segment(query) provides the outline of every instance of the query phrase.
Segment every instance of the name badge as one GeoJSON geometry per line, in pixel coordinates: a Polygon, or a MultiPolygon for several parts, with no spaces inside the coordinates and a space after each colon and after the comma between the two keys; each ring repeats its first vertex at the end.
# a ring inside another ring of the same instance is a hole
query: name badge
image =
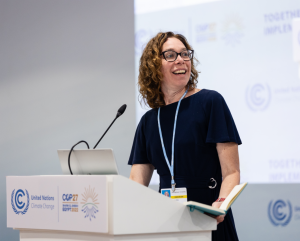
{"type": "Polygon", "coordinates": [[[185,188],[176,188],[174,193],[173,191],[172,193],[172,189],[161,189],[161,194],[174,200],[180,202],[187,202],[187,189],[185,188]]]}

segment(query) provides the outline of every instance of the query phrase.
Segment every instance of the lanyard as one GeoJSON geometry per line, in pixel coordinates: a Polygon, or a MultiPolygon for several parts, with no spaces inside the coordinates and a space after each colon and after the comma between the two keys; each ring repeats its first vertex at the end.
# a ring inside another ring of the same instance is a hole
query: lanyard
{"type": "Polygon", "coordinates": [[[165,159],[166,162],[170,171],[172,179],[171,180],[172,192],[175,192],[175,188],[176,184],[174,180],[174,143],[176,126],[178,113],[181,102],[183,98],[184,98],[188,91],[188,87],[187,89],[179,101],[177,105],[176,113],[175,116],[173,132],[172,143],[172,149],[171,166],[166,154],[162,134],[160,122],[160,107],[158,110],[158,123],[160,138],[163,151],[165,159]]]}

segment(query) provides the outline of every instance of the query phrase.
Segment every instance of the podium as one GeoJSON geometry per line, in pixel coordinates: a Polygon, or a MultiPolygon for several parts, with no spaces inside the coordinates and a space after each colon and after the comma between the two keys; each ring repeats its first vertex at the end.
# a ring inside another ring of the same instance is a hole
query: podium
{"type": "Polygon", "coordinates": [[[188,207],[124,177],[119,175],[93,176],[89,175],[65,176],[10,176],[6,177],[7,195],[7,227],[16,229],[20,231],[20,240],[25,241],[49,240],[62,241],[92,241],[96,240],[105,241],[120,240],[124,241],[131,240],[145,240],[150,241],[196,240],[207,241],[211,240],[211,231],[216,229],[217,225],[216,220],[197,211],[191,212],[188,207]]]}

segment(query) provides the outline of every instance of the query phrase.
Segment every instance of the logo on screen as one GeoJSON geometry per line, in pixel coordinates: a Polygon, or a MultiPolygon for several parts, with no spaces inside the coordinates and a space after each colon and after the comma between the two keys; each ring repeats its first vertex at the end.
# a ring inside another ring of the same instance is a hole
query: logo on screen
{"type": "Polygon", "coordinates": [[[269,105],[271,100],[271,92],[270,87],[266,84],[257,83],[257,84],[252,85],[247,87],[246,92],[246,102],[249,108],[254,111],[262,111],[266,109],[269,105]]]}
{"type": "Polygon", "coordinates": [[[92,221],[92,218],[96,218],[96,216],[95,216],[98,211],[98,206],[97,206],[99,203],[97,198],[98,196],[95,191],[95,188],[92,189],[89,185],[89,188],[85,188],[85,191],[82,195],[82,199],[83,197],[81,204],[82,204],[82,208],[81,211],[85,214],[85,218],[90,219],[88,220],[92,221]]]}
{"type": "Polygon", "coordinates": [[[227,17],[223,23],[222,30],[221,28],[222,34],[222,38],[225,42],[225,44],[234,47],[239,44],[241,43],[241,39],[244,35],[243,34],[243,26],[241,17],[238,15],[232,15],[228,17],[227,17]]]}
{"type": "Polygon", "coordinates": [[[292,206],[290,202],[288,201],[279,200],[275,201],[270,201],[268,208],[268,215],[271,222],[274,226],[279,226],[277,225],[285,226],[289,223],[292,217],[292,206]]]}
{"type": "Polygon", "coordinates": [[[136,55],[141,55],[142,52],[147,43],[150,39],[152,35],[152,32],[150,30],[140,29],[142,30],[138,30],[135,34],[135,51],[136,55]]]}
{"type": "Polygon", "coordinates": [[[15,193],[15,188],[12,192],[11,197],[11,202],[12,208],[15,213],[19,215],[20,213],[23,215],[27,212],[29,207],[30,201],[29,194],[27,190],[25,188],[25,193],[22,189],[18,189],[15,193]]]}
{"type": "Polygon", "coordinates": [[[210,22],[212,23],[204,23],[196,25],[195,30],[195,38],[197,43],[210,42],[216,41],[217,37],[216,36],[216,28],[217,24],[214,22],[210,22]]]}

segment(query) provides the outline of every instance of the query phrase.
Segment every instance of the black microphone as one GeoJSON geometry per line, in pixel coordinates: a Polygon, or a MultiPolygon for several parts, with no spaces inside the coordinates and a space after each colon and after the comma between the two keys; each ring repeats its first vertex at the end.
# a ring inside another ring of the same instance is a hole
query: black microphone
{"type": "Polygon", "coordinates": [[[125,111],[127,106],[126,104],[125,104],[121,106],[118,110],[117,114],[115,118],[105,132],[96,144],[93,149],[95,149],[104,136],[110,128],[117,118],[121,116],[125,111]]]}
{"type": "Polygon", "coordinates": [[[116,117],[117,118],[122,115],[125,111],[127,106],[126,104],[125,104],[121,106],[118,110],[116,117]]]}

